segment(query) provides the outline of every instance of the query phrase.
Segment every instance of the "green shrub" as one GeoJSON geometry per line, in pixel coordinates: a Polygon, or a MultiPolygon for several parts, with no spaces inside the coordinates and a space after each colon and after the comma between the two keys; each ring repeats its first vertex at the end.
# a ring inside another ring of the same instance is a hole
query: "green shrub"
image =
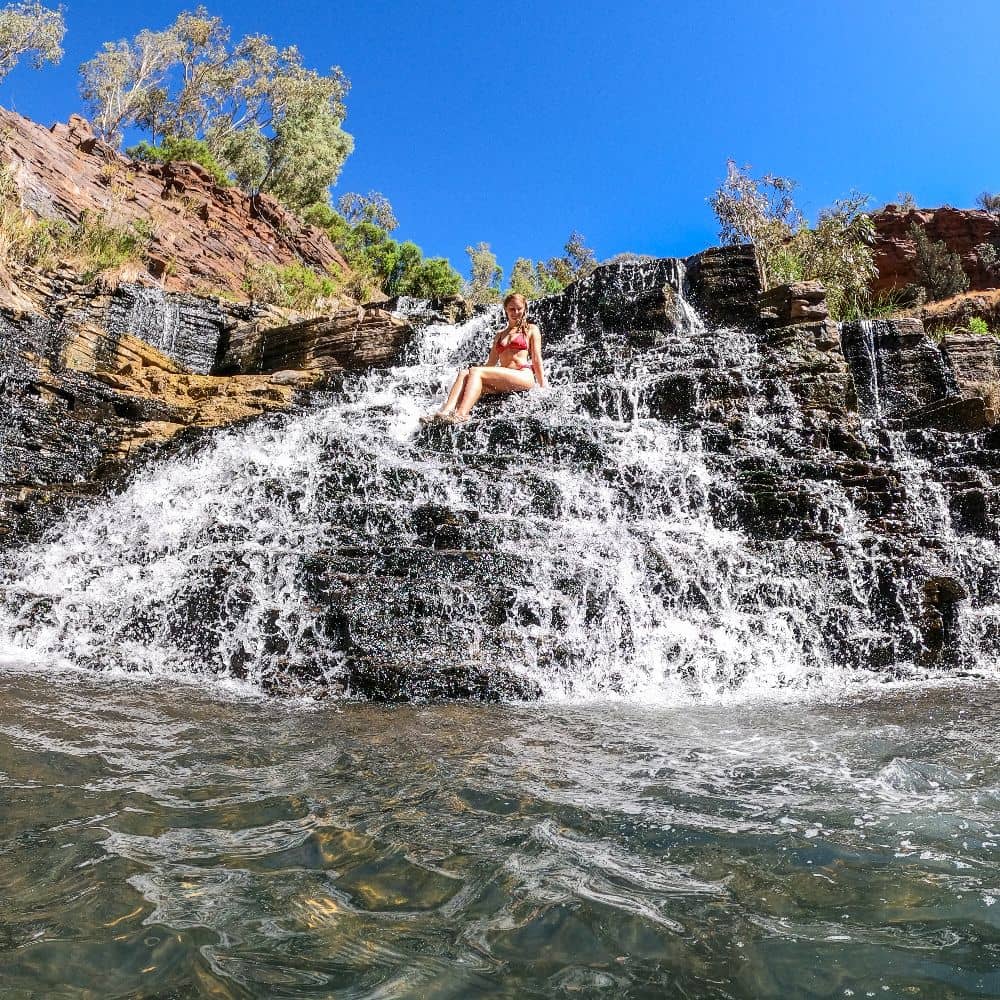
{"type": "Polygon", "coordinates": [[[949,250],[943,241],[931,241],[924,227],[913,222],[908,229],[908,236],[914,241],[916,258],[915,262],[918,282],[920,286],[926,289],[928,297],[932,300],[944,299],[966,290],[969,285],[969,280],[962,267],[960,255],[949,250]]]}
{"type": "Polygon", "coordinates": [[[760,178],[753,178],[748,167],[739,168],[731,159],[727,165],[727,178],[709,200],[720,224],[720,241],[725,245],[752,244],[756,249],[765,288],[792,281],[818,279],[825,285],[831,316],[839,319],[853,308],[852,303],[861,301],[877,272],[873,257],[874,225],[863,210],[869,197],[855,192],[820,212],[815,228],[810,228],[792,198],[795,181],[767,174],[760,178]]]}
{"type": "Polygon", "coordinates": [[[464,290],[465,297],[474,305],[487,305],[501,301],[501,284],[503,277],[503,270],[498,264],[496,256],[487,242],[480,242],[476,247],[468,246],[465,251],[469,255],[471,277],[464,290]]]}
{"type": "Polygon", "coordinates": [[[444,257],[424,259],[422,249],[411,241],[399,242],[393,239],[385,227],[396,225],[388,200],[372,191],[368,196],[350,195],[341,199],[341,207],[350,212],[353,222],[326,203],[319,202],[308,207],[302,214],[303,221],[322,228],[353,270],[343,290],[362,300],[380,292],[388,296],[407,295],[424,298],[440,297],[460,293],[463,280],[444,257]]]}
{"type": "Polygon", "coordinates": [[[912,306],[911,296],[904,290],[898,289],[876,294],[865,289],[860,292],[846,297],[841,301],[838,318],[845,321],[878,318],[888,318],[912,306]]]}
{"type": "Polygon", "coordinates": [[[84,212],[75,226],[63,220],[37,220],[22,208],[11,168],[0,165],[0,258],[11,262],[24,263],[44,271],[52,269],[60,260],[71,259],[80,264],[85,276],[91,278],[101,272],[114,269],[126,263],[143,261],[155,235],[153,225],[143,218],[123,225],[112,224],[102,213],[84,212]]]}
{"type": "Polygon", "coordinates": [[[303,264],[294,263],[281,267],[268,263],[260,264],[248,264],[243,281],[244,291],[254,300],[305,312],[313,311],[338,294],[340,285],[332,276],[319,274],[303,264]]]}
{"type": "Polygon", "coordinates": [[[212,152],[207,142],[193,138],[166,136],[158,147],[144,140],[126,150],[127,155],[136,160],[153,163],[190,162],[198,164],[208,170],[217,184],[224,187],[231,186],[232,182],[212,152]]]}
{"type": "Polygon", "coordinates": [[[981,335],[988,335],[990,332],[987,322],[981,317],[971,317],[968,323],[968,327],[971,333],[981,335]]]}
{"type": "Polygon", "coordinates": [[[65,249],[83,261],[86,277],[92,277],[98,273],[115,269],[127,263],[142,261],[155,235],[152,224],[142,218],[123,226],[113,225],[102,215],[84,211],[76,227],[67,231],[60,239],[65,239],[68,245],[58,249],[65,249]]]}
{"type": "Polygon", "coordinates": [[[425,258],[406,275],[401,285],[402,293],[421,298],[441,298],[460,294],[462,288],[462,278],[451,266],[449,261],[444,257],[425,258]]]}

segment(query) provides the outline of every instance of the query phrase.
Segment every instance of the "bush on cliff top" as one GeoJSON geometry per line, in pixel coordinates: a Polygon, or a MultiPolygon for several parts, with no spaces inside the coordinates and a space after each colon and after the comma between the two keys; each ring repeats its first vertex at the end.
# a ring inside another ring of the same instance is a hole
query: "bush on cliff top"
{"type": "Polygon", "coordinates": [[[303,264],[291,264],[281,267],[270,263],[258,264],[248,263],[243,280],[243,289],[251,299],[307,313],[318,311],[334,303],[341,285],[333,276],[320,274],[303,264]]]}
{"type": "Polygon", "coordinates": [[[817,279],[825,285],[831,315],[838,318],[850,310],[851,304],[862,300],[876,272],[873,255],[874,225],[863,210],[869,198],[856,192],[820,212],[815,228],[810,228],[791,195],[797,184],[789,179],[767,174],[760,178],[753,177],[748,166],[741,168],[731,159],[727,165],[727,177],[709,200],[720,225],[720,241],[725,245],[751,244],[757,249],[765,288],[791,281],[817,279]]]}
{"type": "Polygon", "coordinates": [[[224,169],[212,153],[208,144],[202,140],[191,138],[166,136],[160,145],[154,145],[145,140],[127,149],[126,154],[136,160],[153,163],[167,164],[175,162],[190,162],[200,165],[208,171],[219,186],[226,187],[231,186],[232,182],[224,169]]]}
{"type": "Polygon", "coordinates": [[[916,258],[916,272],[919,286],[925,289],[930,300],[944,299],[966,290],[969,285],[969,279],[962,267],[960,255],[949,251],[944,241],[932,241],[923,226],[914,222],[908,229],[908,235],[914,242],[916,258]]]}

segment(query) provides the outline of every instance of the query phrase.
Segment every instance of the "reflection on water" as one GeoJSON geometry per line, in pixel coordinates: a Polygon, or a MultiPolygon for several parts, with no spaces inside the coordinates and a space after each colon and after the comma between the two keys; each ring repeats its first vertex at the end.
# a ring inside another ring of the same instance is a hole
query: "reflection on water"
{"type": "Polygon", "coordinates": [[[6,997],[351,997],[979,997],[1000,995],[1000,748],[994,724],[996,693],[982,685],[884,691],[837,704],[769,703],[654,710],[625,706],[287,706],[158,683],[10,671],[0,676],[0,995],[6,997]]]}

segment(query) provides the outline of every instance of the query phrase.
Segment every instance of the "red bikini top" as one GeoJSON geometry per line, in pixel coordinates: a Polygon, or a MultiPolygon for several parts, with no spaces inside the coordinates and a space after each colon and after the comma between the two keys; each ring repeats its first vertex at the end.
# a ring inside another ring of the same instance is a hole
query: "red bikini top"
{"type": "Polygon", "coordinates": [[[498,344],[498,348],[501,352],[514,351],[527,351],[529,347],[527,340],[523,333],[519,333],[506,341],[508,342],[498,344]]]}

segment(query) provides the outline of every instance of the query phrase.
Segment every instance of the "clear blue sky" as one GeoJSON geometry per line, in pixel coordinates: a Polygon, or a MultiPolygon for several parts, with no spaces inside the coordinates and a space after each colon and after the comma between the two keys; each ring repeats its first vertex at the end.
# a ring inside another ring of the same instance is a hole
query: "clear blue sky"
{"type": "MultiPolygon", "coordinates": [[[[972,205],[980,190],[1000,190],[996,55],[1000,33],[998,0],[843,0],[817,4],[792,0],[685,0],[471,3],[401,0],[298,2],[218,0],[205,4],[239,35],[258,31],[300,48],[309,67],[325,70],[338,63],[352,82],[346,126],[357,142],[334,193],[375,189],[388,196],[401,223],[396,238],[416,240],[427,255],[445,255],[466,274],[465,245],[483,240],[492,244],[507,274],[516,255],[546,258],[559,252],[570,230],[580,230],[602,259],[624,251],[662,255],[692,254],[715,241],[715,227],[706,199],[722,178],[727,157],[799,180],[799,202],[809,215],[853,187],[871,194],[878,205],[910,190],[921,205],[972,205]]],[[[130,37],[143,27],[162,28],[195,3],[65,0],[66,55],[61,65],[36,71],[20,67],[0,85],[0,103],[47,124],[80,110],[76,68],[106,40],[130,37]]]]}

